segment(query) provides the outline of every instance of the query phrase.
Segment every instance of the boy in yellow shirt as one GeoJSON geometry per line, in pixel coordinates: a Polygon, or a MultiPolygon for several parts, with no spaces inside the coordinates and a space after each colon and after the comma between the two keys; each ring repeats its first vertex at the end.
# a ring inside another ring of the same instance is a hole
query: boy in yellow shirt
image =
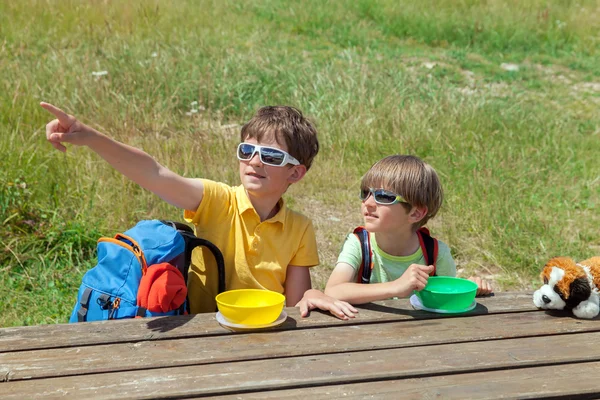
{"type": "MultiPolygon", "coordinates": [[[[204,179],[185,178],[164,167],[143,151],[116,141],[77,120],[51,104],[41,102],[41,106],[57,118],[46,125],[47,140],[58,150],[66,151],[65,143],[87,146],[125,176],[169,203],[184,210],[184,218],[195,225],[197,235],[212,242],[223,252],[226,274],[226,289],[255,288],[272,290],[286,295],[286,306],[298,306],[305,317],[310,309],[317,308],[330,311],[334,315],[344,320],[358,312],[348,303],[334,299],[312,289],[309,268],[319,263],[314,231],[311,221],[306,217],[287,208],[282,198],[289,185],[299,181],[304,177],[319,149],[316,130],[298,109],[286,106],[262,107],[241,130],[241,142],[237,149],[241,186],[235,187],[204,179]]],[[[207,257],[205,263],[203,251],[195,250],[189,272],[189,299],[192,313],[211,312],[216,309],[217,280],[213,258],[207,257]]]]}

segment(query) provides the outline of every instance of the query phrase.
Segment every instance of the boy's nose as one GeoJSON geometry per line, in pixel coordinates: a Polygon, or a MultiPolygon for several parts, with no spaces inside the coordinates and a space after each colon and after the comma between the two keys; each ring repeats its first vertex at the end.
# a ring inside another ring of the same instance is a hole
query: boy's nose
{"type": "Polygon", "coordinates": [[[374,197],[371,193],[363,202],[366,207],[372,208],[376,207],[377,203],[375,202],[374,197]]]}
{"type": "Polygon", "coordinates": [[[258,152],[256,152],[248,162],[253,165],[261,165],[262,163],[260,156],[258,152]]]}

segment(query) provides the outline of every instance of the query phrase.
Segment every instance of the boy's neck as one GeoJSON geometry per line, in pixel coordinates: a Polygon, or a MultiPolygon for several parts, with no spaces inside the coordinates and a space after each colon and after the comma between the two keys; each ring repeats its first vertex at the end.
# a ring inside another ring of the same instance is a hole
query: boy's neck
{"type": "Polygon", "coordinates": [[[278,203],[281,197],[270,196],[260,197],[256,197],[252,195],[246,191],[248,197],[256,212],[259,216],[261,221],[262,222],[271,218],[276,215],[280,208],[278,203]]]}
{"type": "Polygon", "coordinates": [[[411,229],[407,231],[383,232],[376,232],[375,235],[377,245],[384,253],[394,256],[409,256],[415,253],[418,249],[420,245],[417,233],[411,229]]]}

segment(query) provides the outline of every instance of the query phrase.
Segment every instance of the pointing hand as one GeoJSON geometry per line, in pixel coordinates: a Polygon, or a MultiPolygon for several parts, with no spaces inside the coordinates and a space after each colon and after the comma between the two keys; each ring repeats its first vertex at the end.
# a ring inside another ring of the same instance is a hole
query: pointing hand
{"type": "Polygon", "coordinates": [[[53,114],[57,118],[46,124],[46,139],[58,150],[65,152],[67,148],[61,143],[69,143],[82,146],[86,131],[85,125],[81,123],[73,116],[66,113],[60,109],[49,103],[41,102],[40,106],[53,114]]]}

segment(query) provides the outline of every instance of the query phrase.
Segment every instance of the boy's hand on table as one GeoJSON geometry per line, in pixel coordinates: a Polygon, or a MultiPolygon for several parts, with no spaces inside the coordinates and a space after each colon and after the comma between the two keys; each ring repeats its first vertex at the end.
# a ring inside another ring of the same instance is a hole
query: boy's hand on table
{"type": "Polygon", "coordinates": [[[333,315],[343,320],[347,320],[349,318],[354,318],[356,313],[358,312],[352,305],[344,301],[338,300],[314,289],[307,290],[303,297],[296,305],[300,310],[301,316],[304,317],[308,316],[310,310],[317,309],[328,311],[333,315]]]}
{"type": "Polygon", "coordinates": [[[482,296],[490,294],[494,291],[493,290],[490,282],[489,282],[484,279],[477,277],[472,276],[467,279],[470,280],[476,283],[478,287],[477,291],[476,296],[482,296]]]}
{"type": "Polygon", "coordinates": [[[66,113],[60,109],[48,103],[43,102],[40,103],[41,107],[53,114],[57,118],[46,124],[46,138],[58,151],[66,152],[66,147],[61,143],[69,143],[77,145],[83,145],[85,138],[89,132],[87,126],[78,121],[75,117],[66,113]]]}
{"type": "Polygon", "coordinates": [[[394,297],[406,297],[415,290],[418,291],[422,290],[427,284],[429,274],[433,271],[434,267],[431,265],[428,266],[416,264],[412,264],[399,278],[394,281],[395,290],[394,297]]]}

